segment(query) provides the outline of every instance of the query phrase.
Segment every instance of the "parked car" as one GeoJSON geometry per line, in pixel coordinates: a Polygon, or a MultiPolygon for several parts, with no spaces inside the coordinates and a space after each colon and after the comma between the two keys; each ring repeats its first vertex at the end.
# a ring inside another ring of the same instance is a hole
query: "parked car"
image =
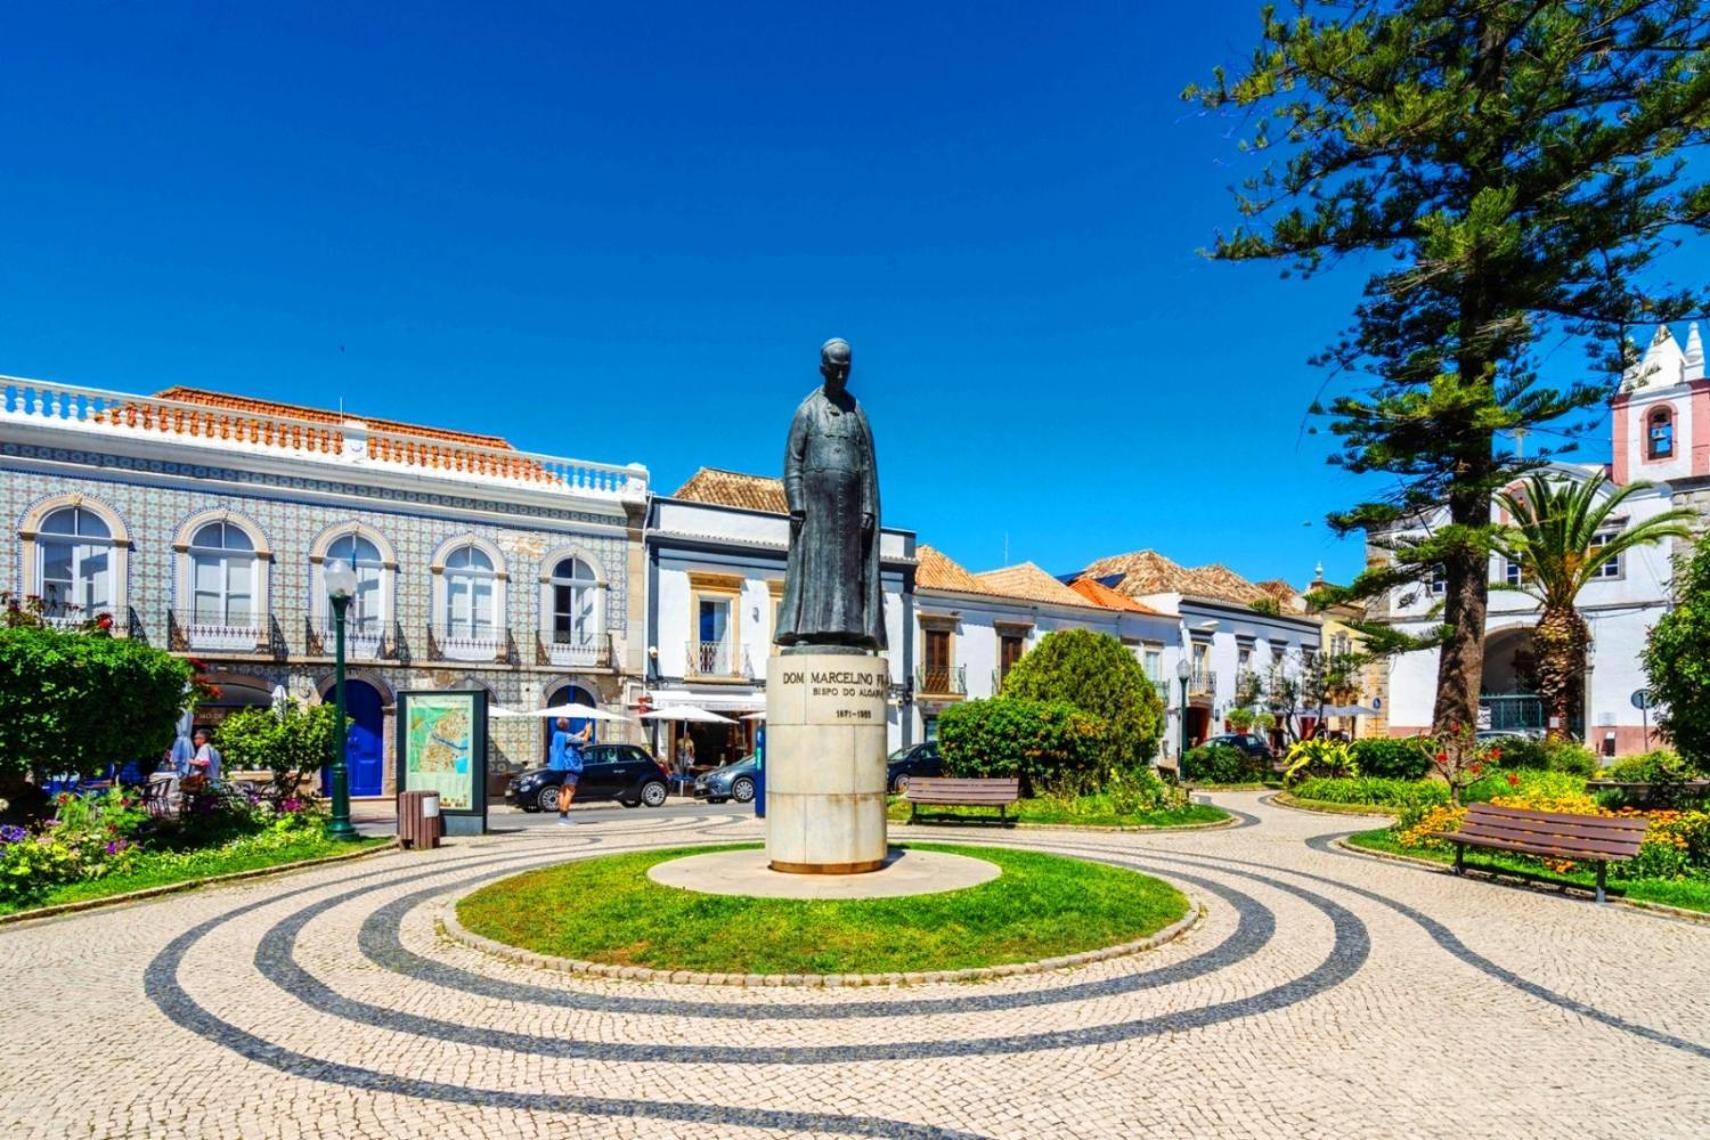
{"type": "Polygon", "coordinates": [[[1206,741],[1206,745],[1222,745],[1233,747],[1254,758],[1268,761],[1275,760],[1275,755],[1269,743],[1262,737],[1255,734],[1232,733],[1214,736],[1206,741]]]}
{"type": "Polygon", "coordinates": [[[887,758],[887,788],[893,794],[902,794],[911,776],[938,777],[944,774],[937,741],[928,741],[895,751],[887,758]]]}
{"type": "Polygon", "coordinates": [[[1478,743],[1490,743],[1508,739],[1542,740],[1546,734],[1540,729],[1486,729],[1476,732],[1476,739],[1478,743]]]}
{"type": "MultiPolygon", "coordinates": [[[[576,802],[615,800],[630,808],[644,804],[650,807],[660,807],[667,801],[667,773],[644,748],[629,744],[596,744],[583,749],[584,767],[577,785],[576,802]]],[[[544,767],[528,770],[514,777],[506,787],[505,800],[527,812],[555,811],[563,773],[544,767]]]]}
{"type": "Polygon", "coordinates": [[[694,786],[694,794],[697,799],[705,798],[709,803],[720,803],[733,799],[739,803],[749,803],[755,798],[757,765],[755,755],[751,754],[738,761],[716,768],[697,777],[694,786]]]}

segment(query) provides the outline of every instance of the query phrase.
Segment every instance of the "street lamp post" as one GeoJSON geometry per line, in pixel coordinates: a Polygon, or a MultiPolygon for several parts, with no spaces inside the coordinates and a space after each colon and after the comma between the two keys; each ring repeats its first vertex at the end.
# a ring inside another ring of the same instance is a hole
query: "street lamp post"
{"type": "Polygon", "coordinates": [[[1178,764],[1188,749],[1188,688],[1193,668],[1187,657],[1180,657],[1176,669],[1181,689],[1179,751],[1178,764]]]}
{"type": "Polygon", "coordinates": [[[332,559],[325,564],[324,575],[335,626],[335,692],[336,722],[330,767],[332,782],[332,811],[325,833],[332,839],[354,839],[358,836],[350,821],[349,785],[346,758],[345,628],[347,606],[357,590],[355,571],[343,559],[332,559]]]}

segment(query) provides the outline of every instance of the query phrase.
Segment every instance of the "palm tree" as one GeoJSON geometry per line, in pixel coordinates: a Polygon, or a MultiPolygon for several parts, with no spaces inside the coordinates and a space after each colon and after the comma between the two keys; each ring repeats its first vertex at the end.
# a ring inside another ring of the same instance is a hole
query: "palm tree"
{"type": "Polygon", "coordinates": [[[1497,498],[1509,517],[1497,540],[1498,550],[1520,567],[1519,589],[1540,601],[1542,611],[1534,633],[1537,683],[1552,737],[1561,737],[1582,711],[1586,649],[1590,640],[1589,628],[1575,607],[1578,594],[1605,566],[1625,553],[1670,537],[1689,537],[1688,521],[1697,517],[1691,510],[1676,508],[1613,532],[1609,519],[1632,496],[1653,486],[1641,480],[1616,488],[1601,475],[1583,480],[1551,479],[1538,472],[1528,477],[1522,486],[1501,492],[1497,498]]]}

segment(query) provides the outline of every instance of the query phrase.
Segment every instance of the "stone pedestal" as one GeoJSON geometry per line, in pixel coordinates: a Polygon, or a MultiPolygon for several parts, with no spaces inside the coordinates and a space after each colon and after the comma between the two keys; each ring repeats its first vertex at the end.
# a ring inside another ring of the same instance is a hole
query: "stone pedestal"
{"type": "Polygon", "coordinates": [[[797,873],[844,874],[878,870],[887,856],[886,807],[886,763],[888,666],[882,655],[810,654],[773,655],[768,663],[765,772],[766,798],[766,853],[772,870],[797,873]]]}

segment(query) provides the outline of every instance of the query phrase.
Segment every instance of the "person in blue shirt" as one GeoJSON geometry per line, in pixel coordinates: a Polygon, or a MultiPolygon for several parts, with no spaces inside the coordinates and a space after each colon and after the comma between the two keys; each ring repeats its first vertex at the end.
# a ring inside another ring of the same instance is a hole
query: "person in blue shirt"
{"type": "Polygon", "coordinates": [[[570,730],[570,719],[559,717],[549,747],[549,769],[562,773],[558,799],[559,823],[563,827],[570,824],[568,813],[583,769],[582,746],[588,739],[588,730],[573,734],[570,730]]]}

